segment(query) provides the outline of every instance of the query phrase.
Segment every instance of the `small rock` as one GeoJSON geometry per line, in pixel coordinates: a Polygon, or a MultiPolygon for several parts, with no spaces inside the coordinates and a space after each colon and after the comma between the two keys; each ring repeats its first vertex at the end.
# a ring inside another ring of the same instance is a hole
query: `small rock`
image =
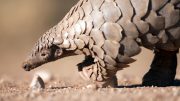
{"type": "Polygon", "coordinates": [[[45,83],[47,83],[53,79],[53,75],[49,72],[45,70],[43,70],[35,72],[35,75],[39,75],[42,79],[44,82],[45,83]]]}
{"type": "Polygon", "coordinates": [[[97,88],[98,88],[96,84],[90,84],[85,87],[88,89],[97,90],[97,88]]]}
{"type": "Polygon", "coordinates": [[[41,90],[45,88],[45,86],[44,82],[40,76],[38,75],[34,75],[34,77],[30,85],[30,88],[33,90],[41,90]]]}

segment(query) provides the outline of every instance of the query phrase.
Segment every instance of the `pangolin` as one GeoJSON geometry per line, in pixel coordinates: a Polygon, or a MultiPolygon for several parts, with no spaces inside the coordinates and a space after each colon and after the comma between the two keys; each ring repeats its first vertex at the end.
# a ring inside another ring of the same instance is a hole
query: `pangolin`
{"type": "Polygon", "coordinates": [[[179,49],[180,45],[180,0],[79,0],[77,4],[70,9],[70,10],[62,20],[48,31],[42,35],[36,43],[31,53],[28,57],[23,64],[23,68],[27,71],[29,71],[39,66],[44,64],[67,56],[79,54],[85,54],[85,58],[83,62],[78,64],[78,70],[80,74],[85,80],[90,81],[94,83],[100,83],[102,88],[104,87],[115,84],[115,82],[109,83],[115,79],[113,79],[117,71],[127,67],[129,63],[136,61],[131,57],[141,53],[141,46],[145,47],[149,49],[153,50],[157,48],[169,51],[173,51],[179,49]]]}

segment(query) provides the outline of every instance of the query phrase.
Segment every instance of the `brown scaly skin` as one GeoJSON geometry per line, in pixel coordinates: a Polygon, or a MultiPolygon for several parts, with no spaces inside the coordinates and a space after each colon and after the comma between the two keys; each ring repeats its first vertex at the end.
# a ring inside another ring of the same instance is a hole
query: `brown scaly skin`
{"type": "MultiPolygon", "coordinates": [[[[78,54],[84,54],[86,57],[84,61],[78,65],[79,72],[82,78],[95,84],[100,87],[115,86],[117,85],[117,81],[115,77],[116,72],[128,66],[128,64],[136,61],[131,57],[140,54],[141,50],[140,46],[143,46],[149,49],[154,50],[157,46],[157,48],[165,51],[169,51],[168,53],[172,53],[180,48],[180,8],[180,4],[179,0],[80,0],[67,14],[63,19],[63,20],[56,25],[47,32],[39,39],[32,51],[31,54],[23,64],[23,68],[28,71],[46,63],[68,56],[78,54]]],[[[160,67],[153,63],[151,67],[154,68],[161,68],[165,67],[160,63],[160,67]]],[[[153,77],[152,75],[144,77],[144,84],[150,81],[146,79],[153,77]]],[[[161,75],[159,72],[155,74],[160,74],[156,77],[158,80],[161,79],[161,75]]],[[[163,71],[174,71],[175,69],[163,69],[163,71]]],[[[167,60],[161,60],[164,61],[171,61],[175,59],[167,58],[167,60]]],[[[161,56],[156,55],[155,61],[161,56]]],[[[170,74],[162,74],[162,76],[165,75],[170,76],[170,74]]],[[[172,78],[166,82],[171,82],[173,78],[172,78]]],[[[172,65],[175,63],[171,63],[168,65],[172,65]]],[[[171,74],[175,75],[175,71],[171,74]]],[[[147,75],[155,73],[149,73],[147,75]]],[[[164,55],[168,57],[167,54],[164,55]]],[[[171,67],[176,68],[176,66],[171,67]]]]}

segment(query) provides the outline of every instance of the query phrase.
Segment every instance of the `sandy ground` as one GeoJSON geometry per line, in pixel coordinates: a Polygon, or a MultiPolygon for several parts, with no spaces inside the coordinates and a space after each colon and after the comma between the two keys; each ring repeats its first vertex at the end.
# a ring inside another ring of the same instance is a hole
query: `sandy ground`
{"type": "MultiPolygon", "coordinates": [[[[89,89],[82,89],[83,82],[80,78],[78,74],[76,64],[83,60],[83,56],[74,56],[65,58],[42,66],[30,72],[25,72],[21,67],[22,62],[25,58],[33,45],[40,35],[48,29],[57,23],[77,0],[13,0],[0,0],[0,57],[0,101],[61,101],[114,101],[114,100],[131,101],[180,101],[180,87],[179,89],[180,84],[178,79],[180,79],[180,72],[178,67],[177,72],[177,76],[176,74],[177,81],[175,86],[165,87],[164,88],[158,87],[141,87],[141,80],[143,76],[148,70],[152,60],[153,56],[153,52],[146,49],[142,49],[142,53],[135,57],[134,57],[137,61],[131,65],[131,67],[125,69],[117,73],[119,88],[108,88],[95,90],[89,89]],[[47,82],[45,90],[44,90],[39,93],[31,93],[29,86],[33,77],[34,72],[45,70],[52,74],[54,80],[47,82]]],[[[178,53],[178,61],[180,64],[180,56],[178,53]]]]}
{"type": "Polygon", "coordinates": [[[46,88],[43,90],[39,92],[33,92],[33,91],[29,89],[29,82],[27,79],[18,81],[16,80],[12,80],[12,78],[5,77],[3,77],[7,79],[0,78],[0,101],[52,101],[114,101],[118,100],[127,101],[179,101],[180,99],[180,89],[178,86],[162,87],[144,87],[140,85],[134,85],[138,82],[140,82],[138,78],[131,80],[133,79],[128,79],[127,77],[123,77],[123,80],[120,81],[122,85],[117,88],[103,88],[95,90],[93,89],[83,89],[81,85],[82,85],[82,81],[78,80],[76,80],[76,84],[73,82],[57,79],[54,80],[46,84],[46,88]]]}
{"type": "MultiPolygon", "coordinates": [[[[145,87],[141,86],[141,80],[143,75],[148,71],[151,60],[153,55],[151,51],[143,49],[142,53],[134,58],[138,61],[130,65],[132,66],[117,73],[119,88],[105,88],[96,90],[90,89],[82,89],[84,81],[79,77],[77,70],[76,64],[82,61],[83,56],[75,56],[69,57],[50,63],[44,65],[30,72],[25,72],[21,67],[21,62],[22,64],[21,58],[23,61],[23,56],[17,56],[21,54],[26,54],[26,52],[17,52],[13,57],[7,56],[9,57],[5,62],[1,64],[1,69],[0,80],[0,101],[114,101],[118,100],[127,101],[180,101],[180,81],[178,79],[175,85],[176,86],[164,87],[145,87]],[[44,71],[49,72],[54,79],[46,83],[46,88],[42,91],[37,93],[33,93],[29,88],[29,86],[33,78],[34,73],[44,71]]],[[[176,78],[180,79],[180,72],[178,67],[176,78]]]]}

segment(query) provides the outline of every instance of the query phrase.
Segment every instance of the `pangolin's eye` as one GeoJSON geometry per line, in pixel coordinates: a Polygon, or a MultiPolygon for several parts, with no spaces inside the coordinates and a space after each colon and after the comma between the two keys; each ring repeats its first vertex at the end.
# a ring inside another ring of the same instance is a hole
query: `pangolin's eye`
{"type": "Polygon", "coordinates": [[[40,54],[42,58],[43,56],[44,58],[48,57],[49,53],[45,51],[44,51],[40,54]]]}
{"type": "Polygon", "coordinates": [[[47,55],[44,53],[42,53],[41,56],[43,56],[43,57],[47,55]]]}

